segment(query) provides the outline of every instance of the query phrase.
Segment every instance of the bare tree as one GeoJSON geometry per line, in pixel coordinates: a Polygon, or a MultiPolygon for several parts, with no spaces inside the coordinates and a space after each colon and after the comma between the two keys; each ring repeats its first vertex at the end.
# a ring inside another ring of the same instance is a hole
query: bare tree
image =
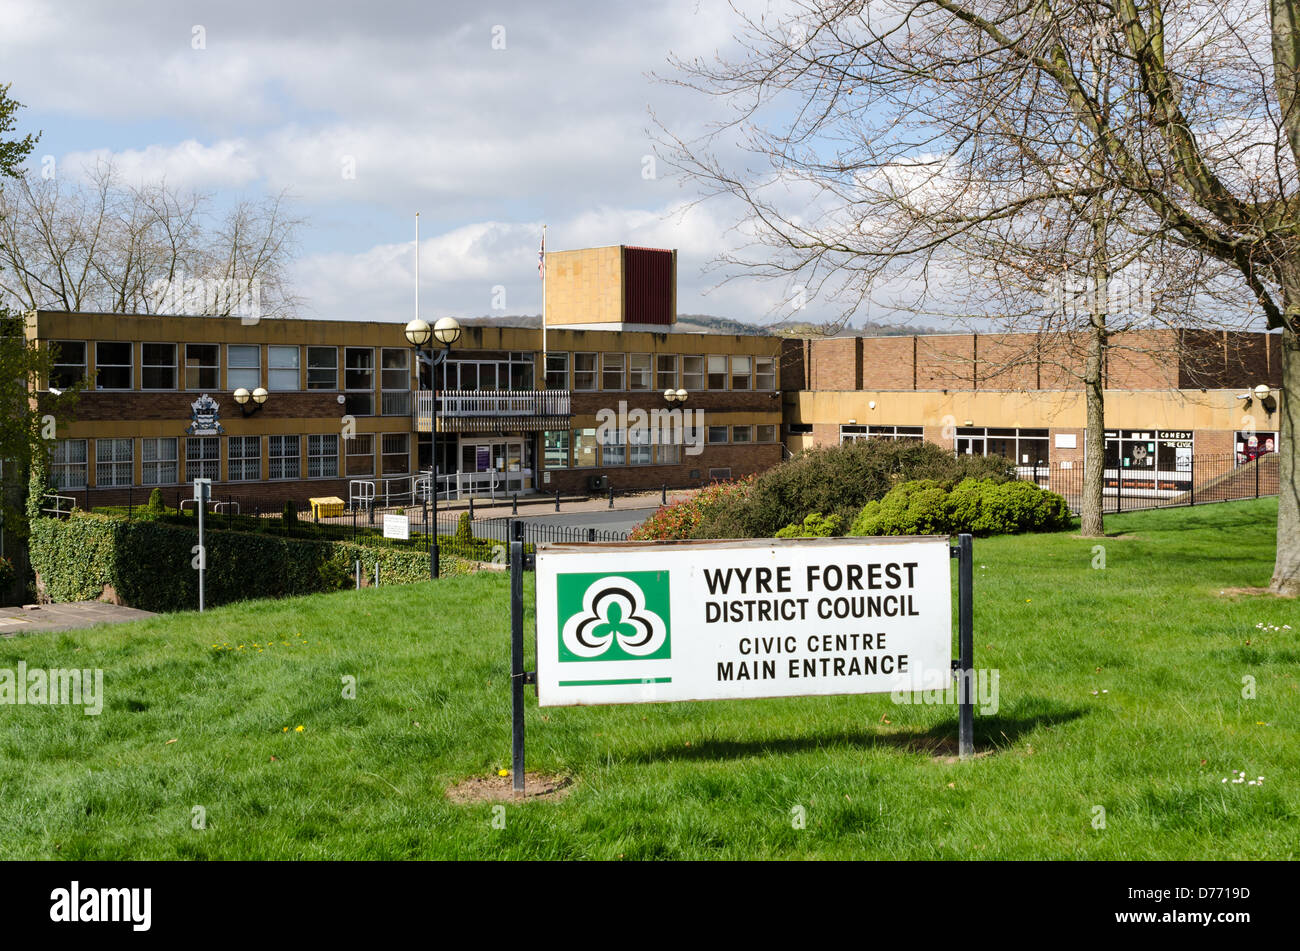
{"type": "Polygon", "coordinates": [[[14,308],[125,313],[185,312],[221,316],[255,313],[259,317],[290,316],[300,303],[291,290],[287,271],[303,219],[293,216],[284,192],[257,202],[239,201],[222,214],[211,213],[212,197],[195,191],[182,191],[161,183],[127,186],[110,163],[91,168],[82,184],[28,174],[0,187],[0,297],[14,308]]]}
{"type": "Polygon", "coordinates": [[[677,82],[716,97],[733,111],[698,141],[666,134],[671,160],[716,193],[738,200],[754,236],[750,248],[728,258],[741,272],[791,279],[836,295],[851,313],[904,276],[929,295],[958,262],[982,248],[984,260],[1023,250],[1021,275],[1038,270],[1043,281],[1052,280],[1051,251],[1064,249],[1064,273],[1082,269],[1099,301],[1082,330],[1091,346],[1085,390],[1100,389],[1096,368],[1114,334],[1105,292],[1112,276],[1126,266],[1174,268],[1188,283],[1179,292],[1221,316],[1243,293],[1251,314],[1281,333],[1283,357],[1278,544],[1272,591],[1300,594],[1300,490],[1298,484],[1300,402],[1288,398],[1300,381],[1300,239],[1296,170],[1300,146],[1300,0],[1276,0],[1244,7],[1178,0],[794,0],[789,16],[741,18],[739,58],[679,61],[677,82]],[[760,161],[757,172],[722,156],[737,148],[760,161]],[[1052,242],[1052,231],[1066,224],[1074,239],[1052,242]]]}

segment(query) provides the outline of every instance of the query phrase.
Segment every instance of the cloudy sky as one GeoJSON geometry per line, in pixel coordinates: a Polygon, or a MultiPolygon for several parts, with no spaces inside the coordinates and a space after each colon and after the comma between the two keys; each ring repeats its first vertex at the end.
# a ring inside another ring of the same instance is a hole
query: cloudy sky
{"type": "Polygon", "coordinates": [[[414,212],[421,212],[421,299],[424,316],[491,314],[493,286],[506,287],[506,314],[539,313],[541,293],[535,265],[542,222],[552,250],[624,243],[679,249],[679,310],[767,323],[785,290],[748,279],[720,286],[717,272],[703,273],[725,241],[734,241],[734,211],[717,204],[692,205],[696,192],[656,162],[650,110],[673,130],[692,134],[717,115],[718,104],[654,80],[648,72],[672,72],[666,59],[726,52],[738,23],[720,0],[630,0],[608,3],[435,0],[431,2],[114,0],[0,0],[0,83],[11,82],[10,96],[25,104],[19,130],[43,133],[31,161],[53,155],[62,176],[99,157],[112,157],[127,177],[213,191],[221,202],[288,189],[307,220],[294,273],[307,317],[407,321],[414,305],[414,212]]]}

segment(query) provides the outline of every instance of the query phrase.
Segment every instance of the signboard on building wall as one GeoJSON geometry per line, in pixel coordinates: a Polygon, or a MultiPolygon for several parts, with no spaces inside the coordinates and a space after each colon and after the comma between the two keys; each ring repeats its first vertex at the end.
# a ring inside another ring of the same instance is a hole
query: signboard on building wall
{"type": "Polygon", "coordinates": [[[951,556],[946,536],[899,539],[821,539],[651,544],[544,546],[537,553],[537,675],[539,704],[549,706],[911,691],[946,687],[951,677],[951,556]]]}

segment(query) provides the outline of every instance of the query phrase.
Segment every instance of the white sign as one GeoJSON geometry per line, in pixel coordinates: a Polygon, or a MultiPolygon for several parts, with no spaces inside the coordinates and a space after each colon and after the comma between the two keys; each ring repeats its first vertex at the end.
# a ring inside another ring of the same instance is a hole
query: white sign
{"type": "Polygon", "coordinates": [[[409,516],[403,515],[384,514],[383,519],[383,537],[388,538],[409,540],[409,516]]]}
{"type": "Polygon", "coordinates": [[[1066,433],[1055,434],[1055,448],[1068,448],[1072,449],[1077,447],[1077,438],[1076,434],[1066,433]]]}
{"type": "Polygon", "coordinates": [[[946,536],[899,539],[845,538],[671,543],[556,544],[540,546],[536,562],[538,695],[541,706],[914,691],[947,687],[951,680],[951,557],[946,536]]]}

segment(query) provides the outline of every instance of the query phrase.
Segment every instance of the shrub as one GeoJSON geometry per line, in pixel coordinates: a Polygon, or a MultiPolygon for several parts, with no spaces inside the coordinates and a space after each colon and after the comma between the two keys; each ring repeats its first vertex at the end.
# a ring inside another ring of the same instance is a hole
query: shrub
{"type": "Polygon", "coordinates": [[[473,526],[473,521],[468,511],[460,515],[454,537],[455,542],[460,543],[470,543],[474,541],[473,526]]]}
{"type": "Polygon", "coordinates": [[[6,597],[8,592],[14,581],[16,572],[14,564],[8,557],[0,556],[0,597],[6,597]]]}
{"type": "Polygon", "coordinates": [[[918,480],[903,483],[890,490],[879,502],[869,503],[861,510],[849,533],[857,535],[897,535],[948,534],[949,522],[946,504],[948,493],[945,485],[933,480],[918,480]]]}
{"type": "Polygon", "coordinates": [[[835,514],[824,516],[819,513],[811,513],[800,523],[787,526],[776,533],[776,538],[799,538],[832,537],[840,534],[842,521],[841,515],[835,514]]]}
{"type": "Polygon", "coordinates": [[[925,479],[951,485],[970,475],[1005,482],[1015,474],[1011,464],[999,457],[957,456],[935,444],[913,440],[870,439],[810,450],[755,477],[752,490],[725,508],[711,510],[702,517],[693,537],[770,537],[784,526],[801,523],[810,513],[838,514],[848,525],[867,502],[883,498],[896,484],[925,479]]]}
{"type": "Polygon", "coordinates": [[[883,499],[866,503],[852,524],[849,534],[857,536],[943,534],[966,533],[986,535],[1062,530],[1071,524],[1068,506],[1064,498],[1026,482],[998,482],[992,479],[965,479],[953,489],[932,480],[921,480],[902,484],[889,491],[883,499]]]}
{"type": "Polygon", "coordinates": [[[147,503],[143,510],[142,514],[151,517],[165,515],[165,505],[162,492],[160,488],[154,488],[150,493],[147,503]]]}
{"type": "MultiPolygon", "coordinates": [[[[195,529],[153,520],[131,521],[119,516],[77,514],[67,519],[39,518],[32,524],[31,561],[49,601],[97,600],[110,587],[122,603],[147,610],[162,611],[193,609],[197,603],[197,573],[192,566],[195,529]]],[[[206,537],[205,601],[213,605],[247,599],[336,590],[349,582],[358,556],[370,572],[378,559],[384,580],[394,583],[428,579],[428,556],[417,550],[366,546],[339,541],[294,539],[235,531],[219,531],[206,537]]],[[[468,571],[468,564],[450,556],[443,559],[442,572],[449,575],[468,571]]]]}
{"type": "Polygon", "coordinates": [[[740,534],[698,535],[701,523],[707,518],[712,518],[715,525],[725,532],[725,514],[735,508],[751,489],[755,477],[751,476],[743,479],[718,482],[713,483],[691,496],[658,508],[654,514],[633,529],[629,536],[630,540],[673,540],[706,537],[746,537],[740,534]]]}

